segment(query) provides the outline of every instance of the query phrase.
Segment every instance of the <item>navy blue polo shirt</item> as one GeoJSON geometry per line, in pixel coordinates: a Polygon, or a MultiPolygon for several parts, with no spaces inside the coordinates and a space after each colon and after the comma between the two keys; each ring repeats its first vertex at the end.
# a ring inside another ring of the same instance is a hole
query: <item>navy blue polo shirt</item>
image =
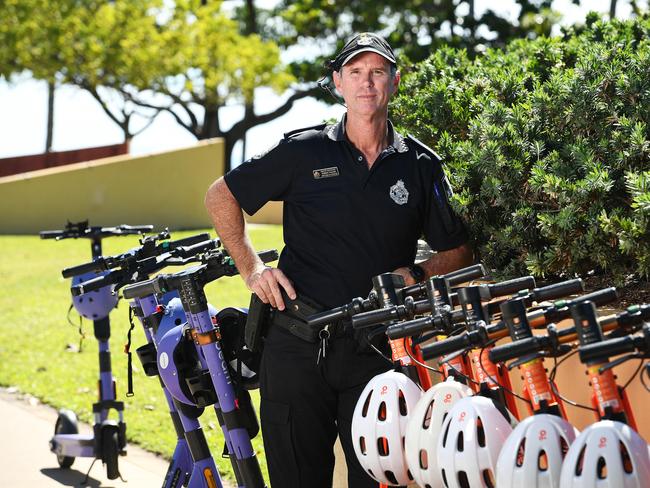
{"type": "Polygon", "coordinates": [[[244,211],[253,216],[267,201],[284,201],[283,230],[285,247],[282,251],[278,266],[292,281],[297,291],[330,308],[349,302],[352,298],[368,296],[373,276],[412,264],[415,258],[418,237],[423,236],[432,248],[439,251],[454,248],[466,242],[467,235],[462,222],[449,206],[448,197],[451,191],[444,175],[439,157],[431,150],[410,136],[404,137],[389,124],[389,144],[369,170],[363,154],[346,139],[344,118],[335,125],[323,125],[286,134],[283,140],[267,152],[245,162],[225,175],[225,182],[244,211]]]}

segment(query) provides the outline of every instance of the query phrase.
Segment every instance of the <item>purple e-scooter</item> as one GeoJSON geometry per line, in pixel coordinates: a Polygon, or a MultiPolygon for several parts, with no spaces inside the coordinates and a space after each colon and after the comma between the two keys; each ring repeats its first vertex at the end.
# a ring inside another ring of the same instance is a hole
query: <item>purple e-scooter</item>
{"type": "MultiPolygon", "coordinates": [[[[160,377],[157,361],[157,340],[169,330],[187,322],[177,293],[173,292],[156,299],[154,294],[134,299],[130,304],[130,314],[137,316],[143,325],[147,344],[136,350],[147,376],[159,376],[163,391],[177,436],[177,442],[163,484],[163,488],[176,488],[184,485],[193,488],[210,488],[223,486],[198,419],[204,409],[180,402],[171,395],[160,377]]],[[[144,238],[141,242],[142,247],[121,255],[102,259],[82,266],[90,266],[97,270],[110,270],[107,274],[73,287],[73,294],[87,292],[111,284],[118,289],[128,284],[148,279],[149,275],[171,265],[183,265],[195,261],[198,254],[220,246],[219,240],[210,240],[206,233],[175,241],[155,243],[157,240],[170,237],[161,235],[144,238]]]]}
{"type": "MultiPolygon", "coordinates": [[[[109,348],[110,328],[109,314],[117,303],[117,298],[108,287],[86,294],[73,297],[73,305],[81,315],[93,321],[95,336],[99,343],[99,399],[93,405],[94,420],[93,433],[89,435],[80,434],[76,414],[68,409],[60,409],[55,426],[55,433],[50,442],[50,449],[56,454],[58,463],[61,468],[69,468],[77,457],[89,457],[102,460],[105,465],[108,479],[115,479],[119,476],[118,455],[126,455],[126,424],[123,417],[124,403],[116,400],[116,390],[111,368],[111,357],[109,348]],[[110,410],[115,410],[118,415],[118,421],[108,419],[110,410]]],[[[102,252],[102,239],[111,236],[120,236],[138,234],[151,231],[153,226],[132,226],[122,225],[114,227],[90,227],[87,221],[75,223],[68,222],[64,230],[41,231],[39,237],[46,239],[87,238],[91,240],[92,260],[100,259],[102,252]]],[[[73,278],[73,285],[98,275],[82,270],[77,273],[64,274],[64,277],[73,278]]]]}
{"type": "MultiPolygon", "coordinates": [[[[248,393],[234,384],[222,341],[222,322],[225,330],[225,322],[239,316],[236,309],[225,309],[215,316],[210,310],[203,288],[208,283],[224,276],[232,276],[238,273],[233,261],[224,250],[215,250],[201,256],[201,264],[174,274],[159,275],[152,279],[128,286],[123,289],[123,297],[131,299],[144,299],[152,295],[161,296],[174,291],[178,293],[187,318],[187,324],[180,324],[164,333],[157,344],[157,366],[165,386],[179,403],[203,407],[213,404],[224,435],[227,454],[231,461],[236,479],[239,487],[254,488],[265,487],[259,464],[251,444],[251,439],[259,429],[254,411],[248,393]]],[[[277,251],[260,252],[261,259],[266,262],[277,259],[277,251]]]]}

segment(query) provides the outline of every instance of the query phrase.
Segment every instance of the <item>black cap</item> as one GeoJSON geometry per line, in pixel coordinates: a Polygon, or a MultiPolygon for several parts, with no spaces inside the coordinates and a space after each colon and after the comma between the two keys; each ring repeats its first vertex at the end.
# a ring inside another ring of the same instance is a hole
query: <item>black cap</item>
{"type": "Polygon", "coordinates": [[[388,60],[391,64],[396,65],[396,60],[395,55],[391,47],[385,39],[375,33],[365,32],[353,36],[345,45],[336,58],[328,63],[328,67],[334,71],[340,71],[341,67],[343,66],[355,56],[360,53],[365,52],[375,52],[388,60]]]}

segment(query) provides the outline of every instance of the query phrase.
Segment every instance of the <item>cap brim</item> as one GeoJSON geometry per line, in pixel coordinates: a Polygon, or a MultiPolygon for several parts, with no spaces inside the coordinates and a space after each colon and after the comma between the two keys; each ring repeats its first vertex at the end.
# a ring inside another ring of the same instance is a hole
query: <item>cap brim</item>
{"type": "Polygon", "coordinates": [[[366,47],[368,48],[363,48],[353,52],[349,56],[345,58],[341,64],[341,68],[346,64],[353,58],[359,54],[365,52],[373,52],[380,55],[393,64],[396,64],[396,60],[392,57],[384,52],[381,52],[380,50],[370,47],[366,47]]]}

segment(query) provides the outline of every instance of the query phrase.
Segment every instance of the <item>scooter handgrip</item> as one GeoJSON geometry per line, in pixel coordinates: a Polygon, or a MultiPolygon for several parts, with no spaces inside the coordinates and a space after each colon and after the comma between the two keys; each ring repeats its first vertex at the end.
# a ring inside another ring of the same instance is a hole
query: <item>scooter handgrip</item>
{"type": "Polygon", "coordinates": [[[392,340],[399,339],[406,337],[412,336],[436,327],[435,322],[435,318],[430,316],[392,325],[387,328],[386,333],[387,337],[392,340]]]}
{"type": "Polygon", "coordinates": [[[584,291],[584,285],[582,279],[578,278],[554,284],[539,288],[533,290],[532,295],[534,300],[538,302],[549,300],[555,300],[584,291]]]}
{"type": "Polygon", "coordinates": [[[579,347],[578,350],[581,362],[585,363],[599,360],[606,361],[611,356],[615,356],[627,352],[633,352],[636,348],[635,339],[635,335],[628,335],[623,337],[611,339],[579,347]]]}
{"type": "Polygon", "coordinates": [[[491,361],[495,363],[502,362],[521,357],[539,350],[540,344],[539,337],[535,336],[525,339],[519,340],[492,348],[488,353],[491,361]]]}
{"type": "Polygon", "coordinates": [[[318,326],[327,324],[341,319],[345,317],[346,315],[347,306],[343,306],[322,312],[312,315],[307,319],[307,323],[311,326],[318,326]]]}
{"type": "Polygon", "coordinates": [[[471,345],[469,334],[463,334],[461,335],[449,337],[441,341],[422,347],[421,351],[423,359],[428,360],[434,358],[441,357],[464,349],[471,345]]]}
{"type": "Polygon", "coordinates": [[[374,310],[354,315],[351,319],[353,329],[359,329],[379,324],[390,321],[399,319],[399,311],[397,306],[388,308],[374,310]]]}
{"type": "Polygon", "coordinates": [[[273,249],[269,250],[262,251],[257,253],[262,262],[266,263],[271,262],[272,262],[278,259],[279,255],[277,250],[273,249]]]}
{"type": "Polygon", "coordinates": [[[204,242],[211,241],[209,234],[205,233],[199,234],[187,237],[172,241],[167,241],[166,246],[164,242],[162,247],[170,250],[175,249],[181,247],[187,247],[195,245],[204,242]]]}
{"type": "Polygon", "coordinates": [[[531,275],[488,285],[487,286],[489,290],[489,298],[499,297],[501,296],[510,295],[522,290],[534,288],[536,284],[534,279],[531,275]]]}
{"type": "Polygon", "coordinates": [[[116,283],[117,279],[116,273],[109,273],[83,282],[71,287],[71,292],[73,296],[77,296],[94,291],[98,290],[105,287],[116,283]]]}
{"type": "Polygon", "coordinates": [[[155,277],[155,278],[129,285],[122,290],[123,297],[126,299],[139,298],[168,291],[164,286],[164,278],[160,276],[155,277]]]}
{"type": "Polygon", "coordinates": [[[40,230],[39,235],[41,239],[55,239],[66,234],[63,230],[50,230],[48,231],[41,231],[40,230]]]}
{"type": "Polygon", "coordinates": [[[102,271],[107,269],[105,260],[101,258],[96,259],[96,260],[79,265],[63,269],[62,272],[62,276],[65,278],[69,278],[91,272],[96,271],[102,271]]]}
{"type": "Polygon", "coordinates": [[[154,225],[125,225],[120,225],[114,228],[102,228],[102,231],[108,231],[117,235],[122,234],[138,234],[153,231],[154,225]],[[118,232],[114,232],[115,229],[118,232]]]}
{"type": "Polygon", "coordinates": [[[444,277],[448,282],[449,286],[453,286],[473,280],[485,276],[486,272],[482,264],[476,264],[444,275],[444,277]]]}

